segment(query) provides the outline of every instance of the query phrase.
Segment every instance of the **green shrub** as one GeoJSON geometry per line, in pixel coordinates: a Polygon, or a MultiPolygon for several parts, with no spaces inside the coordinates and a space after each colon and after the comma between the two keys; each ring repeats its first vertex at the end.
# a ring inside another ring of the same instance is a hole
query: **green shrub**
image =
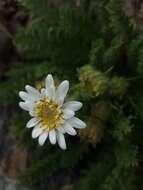
{"type": "Polygon", "coordinates": [[[142,163],[143,159],[142,152],[143,143],[142,139],[143,131],[143,90],[142,86],[143,82],[143,37],[132,26],[129,20],[125,15],[121,1],[117,0],[92,0],[88,11],[81,7],[74,6],[67,3],[57,7],[48,5],[45,0],[23,0],[22,3],[29,9],[30,18],[28,27],[17,32],[15,42],[21,58],[21,62],[11,69],[7,74],[8,78],[5,82],[1,82],[0,103],[9,106],[14,106],[18,111],[18,91],[24,88],[24,85],[29,84],[36,85],[36,83],[41,82],[48,73],[52,73],[58,80],[69,79],[71,86],[69,98],[78,99],[84,103],[83,109],[79,113],[81,118],[87,123],[87,128],[79,132],[77,137],[66,137],[68,144],[68,150],[65,152],[56,147],[48,144],[48,141],[42,148],[38,146],[38,142],[30,138],[30,130],[25,129],[26,122],[28,118],[27,114],[21,111],[12,114],[9,121],[12,126],[12,133],[23,140],[23,144],[29,152],[28,168],[20,177],[21,182],[28,185],[32,189],[52,189],[52,187],[77,190],[139,190],[143,189],[142,176],[142,163]]]}

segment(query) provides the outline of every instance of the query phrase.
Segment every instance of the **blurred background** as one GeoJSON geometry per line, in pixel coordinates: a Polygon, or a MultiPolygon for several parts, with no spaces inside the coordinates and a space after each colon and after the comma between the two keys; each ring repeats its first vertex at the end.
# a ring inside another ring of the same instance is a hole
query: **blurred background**
{"type": "Polygon", "coordinates": [[[0,190],[143,190],[143,80],[143,0],[18,0],[0,0],[0,190]],[[57,83],[65,79],[70,81],[70,90],[68,99],[76,99],[83,102],[84,105],[78,116],[87,123],[87,128],[78,132],[77,137],[66,136],[68,148],[66,151],[60,150],[58,146],[53,146],[47,141],[43,147],[38,146],[38,141],[31,138],[31,130],[24,127],[29,119],[28,114],[20,109],[18,105],[19,100],[18,93],[27,83],[39,89],[43,86],[44,79],[48,73],[52,73],[57,83]]]}

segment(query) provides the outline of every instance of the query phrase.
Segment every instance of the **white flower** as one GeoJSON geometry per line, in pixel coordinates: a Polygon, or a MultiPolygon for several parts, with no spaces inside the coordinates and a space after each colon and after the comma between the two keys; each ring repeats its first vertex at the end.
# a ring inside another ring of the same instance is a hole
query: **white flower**
{"type": "Polygon", "coordinates": [[[51,74],[49,74],[46,79],[45,82],[45,88],[41,89],[40,93],[36,88],[26,85],[25,90],[26,88],[26,92],[22,91],[19,92],[19,95],[24,102],[20,102],[19,105],[24,110],[28,111],[32,118],[28,122],[26,126],[27,128],[31,128],[33,127],[32,133],[32,137],[34,138],[38,138],[39,144],[42,146],[45,142],[48,137],[51,144],[55,144],[57,141],[61,149],[66,149],[66,144],[64,134],[67,133],[72,136],[76,135],[76,131],[75,128],[81,129],[86,127],[86,124],[75,116],[75,112],[81,108],[83,104],[77,101],[71,101],[64,103],[64,100],[67,94],[69,87],[69,83],[67,80],[63,81],[56,89],[53,78],[51,74]]]}

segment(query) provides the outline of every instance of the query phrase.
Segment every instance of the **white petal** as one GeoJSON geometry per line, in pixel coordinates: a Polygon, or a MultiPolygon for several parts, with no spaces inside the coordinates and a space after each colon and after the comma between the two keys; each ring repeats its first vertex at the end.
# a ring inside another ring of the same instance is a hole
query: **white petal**
{"type": "Polygon", "coordinates": [[[40,135],[38,141],[39,141],[39,145],[41,145],[42,146],[45,142],[48,136],[48,132],[44,132],[44,133],[40,135]]]}
{"type": "Polygon", "coordinates": [[[29,94],[33,96],[35,98],[39,99],[40,97],[40,92],[35,88],[29,85],[26,85],[25,88],[29,94]]]}
{"type": "Polygon", "coordinates": [[[30,94],[24,91],[20,91],[19,94],[20,98],[25,101],[35,101],[36,100],[34,96],[31,95],[33,94],[30,94]]]}
{"type": "Polygon", "coordinates": [[[54,86],[55,86],[54,83],[54,82],[53,78],[51,74],[49,74],[46,78],[46,82],[45,80],[46,84],[46,88],[48,91],[49,87],[54,86]]]}
{"type": "Polygon", "coordinates": [[[25,101],[28,100],[28,93],[24,92],[25,91],[20,91],[19,94],[20,98],[25,101]]]}
{"type": "Polygon", "coordinates": [[[58,143],[61,149],[65,150],[67,148],[66,145],[65,138],[63,134],[58,132],[57,135],[57,137],[58,143]]]}
{"type": "Polygon", "coordinates": [[[64,134],[65,132],[64,128],[62,127],[64,126],[61,126],[56,129],[59,131],[59,132],[64,134]]]}
{"type": "Polygon", "coordinates": [[[26,101],[25,103],[29,108],[29,110],[33,110],[33,108],[34,108],[36,104],[34,102],[30,101],[26,101]]]}
{"type": "Polygon", "coordinates": [[[35,113],[34,108],[29,111],[30,116],[34,117],[35,115],[35,113]]]}
{"type": "Polygon", "coordinates": [[[68,120],[69,125],[70,124],[75,128],[80,128],[78,129],[82,128],[85,128],[86,126],[86,124],[78,118],[74,117],[68,120]]]}
{"type": "Polygon", "coordinates": [[[77,133],[75,129],[68,123],[65,123],[64,126],[63,126],[65,131],[70,135],[75,136],[77,133]]]}
{"type": "Polygon", "coordinates": [[[29,120],[26,126],[28,128],[34,127],[34,126],[38,124],[39,121],[35,118],[31,118],[33,119],[29,120]]]}
{"type": "Polygon", "coordinates": [[[29,107],[28,107],[27,103],[23,102],[20,102],[19,105],[23,110],[28,111],[29,111],[29,107]]]}
{"type": "Polygon", "coordinates": [[[45,91],[46,95],[47,96],[52,99],[54,100],[55,98],[55,86],[53,78],[51,74],[50,73],[47,77],[45,83],[46,81],[46,93],[45,91]]]}
{"type": "Polygon", "coordinates": [[[20,98],[25,101],[34,101],[32,102],[39,100],[39,97],[37,97],[32,94],[26,93],[28,92],[20,91],[19,94],[20,98]]]}
{"type": "Polygon", "coordinates": [[[49,139],[51,143],[51,144],[55,144],[56,142],[56,134],[55,130],[51,130],[50,132],[49,130],[49,139]]]}
{"type": "Polygon", "coordinates": [[[74,112],[73,111],[68,109],[64,109],[63,112],[63,118],[67,120],[68,119],[72,118],[74,116],[74,112]]]}
{"type": "Polygon", "coordinates": [[[82,103],[77,101],[70,101],[66,103],[62,106],[65,108],[69,109],[73,111],[77,111],[78,110],[82,107],[82,103]]]}
{"type": "Polygon", "coordinates": [[[54,86],[50,86],[48,90],[47,89],[46,94],[50,99],[55,100],[55,87],[54,86]]]}
{"type": "Polygon", "coordinates": [[[20,102],[19,105],[20,107],[26,111],[32,112],[30,111],[34,110],[35,105],[36,104],[30,101],[25,101],[27,102],[20,102]]]}
{"type": "Polygon", "coordinates": [[[33,129],[32,134],[32,138],[37,138],[43,131],[43,129],[38,126],[37,126],[33,129]]]}
{"type": "Polygon", "coordinates": [[[58,104],[62,105],[66,96],[69,89],[69,82],[66,80],[62,82],[58,87],[56,93],[56,100],[58,104]]]}

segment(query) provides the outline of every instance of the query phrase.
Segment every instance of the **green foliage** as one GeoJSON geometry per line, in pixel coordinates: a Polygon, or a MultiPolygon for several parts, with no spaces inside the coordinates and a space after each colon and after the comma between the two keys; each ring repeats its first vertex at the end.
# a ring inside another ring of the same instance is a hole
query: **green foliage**
{"type": "Polygon", "coordinates": [[[12,114],[10,118],[11,131],[15,138],[20,138],[27,149],[29,153],[28,168],[19,178],[21,182],[29,185],[31,189],[38,190],[52,189],[52,183],[58,189],[63,188],[66,184],[71,185],[71,189],[84,190],[140,190],[143,186],[140,169],[143,158],[139,156],[143,149],[142,135],[143,133],[143,90],[142,86],[143,80],[143,37],[133,29],[129,19],[124,14],[122,0],[92,0],[88,11],[81,7],[74,6],[69,3],[65,3],[59,6],[50,6],[46,0],[21,0],[29,11],[30,19],[27,28],[19,30],[15,38],[15,43],[20,54],[21,62],[9,70],[6,74],[6,80],[0,83],[0,88],[3,89],[0,93],[0,103],[9,106],[13,106],[17,112],[12,114]],[[69,95],[69,99],[76,99],[81,100],[84,104],[83,109],[79,112],[80,117],[86,121],[89,127],[82,133],[80,131],[77,137],[73,137],[65,136],[68,143],[68,150],[64,152],[56,146],[52,147],[47,141],[44,147],[39,147],[36,140],[31,139],[31,130],[24,128],[28,119],[27,114],[17,109],[18,99],[18,91],[23,89],[26,84],[30,84],[35,85],[44,79],[48,73],[53,73],[57,82],[64,79],[68,79],[71,85],[71,89],[69,95]]]}
{"type": "Polygon", "coordinates": [[[133,125],[131,123],[131,117],[120,116],[118,120],[116,121],[118,121],[117,124],[115,122],[115,128],[113,134],[114,138],[115,138],[119,141],[120,141],[124,140],[125,136],[132,131],[133,125]]]}

